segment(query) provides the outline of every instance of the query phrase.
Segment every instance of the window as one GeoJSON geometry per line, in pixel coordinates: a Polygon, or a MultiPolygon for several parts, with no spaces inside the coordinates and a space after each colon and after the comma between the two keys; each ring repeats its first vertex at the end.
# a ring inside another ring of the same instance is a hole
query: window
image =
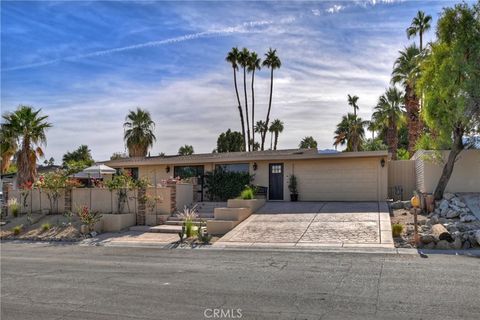
{"type": "Polygon", "coordinates": [[[138,180],[139,176],[139,171],[137,167],[133,168],[125,168],[124,171],[125,172],[129,174],[132,178],[132,179],[137,180],[138,180]]]}
{"type": "Polygon", "coordinates": [[[220,169],[226,172],[236,172],[249,173],[249,164],[247,163],[234,163],[232,164],[217,164],[216,166],[216,170],[218,170],[220,169]]]}
{"type": "Polygon", "coordinates": [[[271,173],[282,173],[282,165],[278,164],[279,165],[272,165],[271,168],[271,173]]]}
{"type": "Polygon", "coordinates": [[[175,166],[174,169],[174,177],[179,177],[182,179],[186,179],[186,178],[202,176],[204,175],[204,168],[203,164],[198,166],[175,166]]]}

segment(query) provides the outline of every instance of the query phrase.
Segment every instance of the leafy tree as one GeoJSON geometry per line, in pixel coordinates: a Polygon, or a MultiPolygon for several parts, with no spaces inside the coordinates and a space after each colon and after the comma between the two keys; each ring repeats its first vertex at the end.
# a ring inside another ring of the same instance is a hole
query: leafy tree
{"type": "Polygon", "coordinates": [[[392,84],[401,84],[405,90],[405,103],[408,131],[408,150],[410,154],[413,154],[415,147],[417,141],[422,132],[423,125],[420,116],[420,99],[415,90],[415,85],[420,73],[419,65],[421,60],[420,51],[414,44],[400,51],[400,56],[395,60],[394,67],[392,74],[392,84]]]}
{"type": "Polygon", "coordinates": [[[262,138],[261,150],[264,150],[265,139],[266,137],[267,129],[269,129],[269,122],[272,102],[273,88],[273,78],[274,70],[281,68],[281,62],[276,53],[276,49],[273,51],[271,47],[265,55],[266,57],[262,64],[262,66],[269,68],[271,73],[270,76],[270,88],[269,105],[265,122],[265,128],[264,126],[265,131],[262,138]]]}
{"type": "MultiPolygon", "coordinates": [[[[278,119],[277,119],[273,121],[269,129],[269,130],[274,138],[273,150],[277,150],[278,137],[280,133],[282,133],[284,129],[284,125],[282,121],[278,119]]],[[[272,150],[272,145],[271,148],[272,150]]]]}
{"type": "Polygon", "coordinates": [[[299,145],[299,148],[306,149],[316,149],[317,147],[317,142],[312,136],[308,136],[303,138],[299,145]]]}
{"type": "Polygon", "coordinates": [[[431,46],[431,51],[422,64],[422,74],[418,84],[418,90],[424,93],[424,103],[422,114],[426,122],[434,131],[436,138],[432,145],[448,142],[451,149],[434,193],[434,198],[438,200],[442,198],[444,192],[454,168],[455,161],[463,149],[470,147],[464,144],[463,137],[472,134],[479,130],[480,122],[480,3],[471,7],[464,3],[457,5],[453,8],[445,8],[442,13],[437,25],[436,32],[437,40],[431,46]]]}
{"type": "Polygon", "coordinates": [[[193,146],[189,145],[183,145],[185,146],[181,146],[178,151],[178,155],[184,156],[189,155],[190,155],[194,154],[194,150],[193,146]]]}
{"type": "Polygon", "coordinates": [[[39,157],[43,157],[44,155],[41,145],[46,144],[46,130],[52,126],[47,120],[48,116],[44,116],[40,115],[41,109],[35,110],[32,107],[20,105],[15,112],[10,112],[3,115],[4,122],[2,125],[12,138],[16,140],[17,145],[21,147],[17,154],[18,175],[17,180],[18,185],[24,186],[33,184],[37,176],[36,163],[39,157]]]}
{"type": "Polygon", "coordinates": [[[236,131],[232,131],[229,129],[225,132],[220,134],[217,140],[217,145],[216,152],[220,153],[231,152],[238,152],[246,150],[243,143],[243,138],[241,133],[236,131]]]}
{"type": "Polygon", "coordinates": [[[43,163],[44,163],[45,166],[50,166],[54,165],[55,161],[56,160],[52,157],[51,157],[47,160],[46,158],[43,163]]]}
{"type": "Polygon", "coordinates": [[[339,145],[347,145],[346,151],[360,151],[364,148],[362,146],[364,140],[365,132],[364,127],[368,124],[363,119],[350,113],[342,117],[342,121],[337,125],[337,129],[335,130],[334,143],[335,148],[339,145]]]}
{"type": "Polygon", "coordinates": [[[377,151],[386,150],[388,149],[387,145],[385,145],[381,138],[370,138],[366,140],[365,141],[363,145],[363,150],[366,151],[377,151]]]}
{"type": "Polygon", "coordinates": [[[207,195],[211,201],[226,201],[226,200],[238,197],[245,188],[245,186],[250,185],[254,177],[248,173],[240,172],[228,172],[221,169],[217,169],[212,172],[207,172],[205,176],[205,186],[207,191],[207,195]]]}
{"type": "Polygon", "coordinates": [[[115,152],[115,154],[114,152],[110,158],[110,160],[117,160],[122,159],[126,157],[127,156],[120,152],[115,152]]]}
{"type": "Polygon", "coordinates": [[[431,23],[432,17],[429,15],[424,15],[426,14],[422,11],[418,11],[416,16],[413,19],[410,27],[408,27],[406,31],[408,39],[417,35],[418,34],[419,35],[420,43],[420,51],[424,50],[423,49],[423,34],[431,28],[430,21],[431,23]]]}
{"type": "Polygon", "coordinates": [[[242,135],[244,146],[246,146],[245,126],[244,122],[244,118],[243,114],[242,107],[239,95],[237,83],[236,72],[238,70],[239,58],[239,51],[237,47],[233,47],[231,51],[227,54],[226,61],[230,63],[233,69],[234,85],[235,90],[237,99],[238,107],[241,123],[242,135]]]}
{"type": "Polygon", "coordinates": [[[255,98],[254,87],[255,71],[261,69],[261,60],[258,56],[257,53],[252,51],[249,57],[247,70],[252,73],[251,83],[252,101],[252,112],[251,116],[252,130],[252,135],[250,143],[252,147],[252,151],[254,151],[259,148],[255,148],[255,98]]]}
{"type": "Polygon", "coordinates": [[[128,115],[126,116],[124,126],[125,129],[124,140],[128,148],[130,157],[146,157],[148,150],[148,148],[153,146],[153,144],[156,140],[154,133],[155,124],[151,117],[150,113],[137,107],[136,111],[130,111],[128,115]]]}
{"type": "MultiPolygon", "coordinates": [[[[249,66],[250,60],[250,53],[248,49],[244,48],[239,52],[238,61],[240,65],[243,69],[244,94],[245,100],[245,112],[247,132],[247,142],[251,140],[250,133],[249,117],[248,106],[248,101],[247,90],[246,77],[247,67],[249,66]]],[[[250,144],[248,142],[247,147],[247,151],[251,151],[250,144]]]]}
{"type": "Polygon", "coordinates": [[[376,123],[383,124],[387,128],[386,139],[388,147],[388,151],[392,154],[392,159],[397,159],[398,137],[398,124],[403,116],[402,93],[395,87],[391,87],[380,97],[372,115],[372,117],[376,123]]]}
{"type": "Polygon", "coordinates": [[[64,167],[65,166],[69,164],[67,163],[74,162],[81,162],[86,163],[84,164],[88,166],[93,165],[94,161],[91,155],[91,151],[88,147],[87,145],[81,145],[75,150],[71,152],[68,152],[64,154],[62,159],[64,167]]]}

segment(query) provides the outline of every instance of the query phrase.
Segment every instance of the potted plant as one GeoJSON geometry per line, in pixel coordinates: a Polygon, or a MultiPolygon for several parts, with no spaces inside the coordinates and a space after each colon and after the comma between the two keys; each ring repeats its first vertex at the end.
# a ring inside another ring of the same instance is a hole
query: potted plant
{"type": "Polygon", "coordinates": [[[290,198],[292,202],[298,201],[298,197],[297,180],[296,176],[293,174],[291,175],[290,175],[288,187],[290,192],[290,198]]]}

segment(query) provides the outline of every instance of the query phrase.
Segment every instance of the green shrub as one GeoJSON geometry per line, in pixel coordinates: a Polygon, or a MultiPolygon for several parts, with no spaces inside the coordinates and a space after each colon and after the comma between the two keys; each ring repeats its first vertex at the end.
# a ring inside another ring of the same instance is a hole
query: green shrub
{"type": "Polygon", "coordinates": [[[10,200],[9,198],[7,205],[10,211],[14,217],[17,217],[19,213],[20,208],[20,204],[18,203],[16,198],[11,198],[10,200]]]}
{"type": "Polygon", "coordinates": [[[291,194],[298,194],[298,184],[296,176],[293,174],[291,175],[290,175],[288,187],[291,194]]]}
{"type": "Polygon", "coordinates": [[[250,185],[251,181],[253,180],[253,176],[248,173],[238,172],[228,172],[221,169],[216,169],[215,171],[206,173],[205,178],[205,186],[207,190],[207,195],[211,201],[224,201],[238,197],[244,189],[246,185],[250,185]]]}
{"type": "Polygon", "coordinates": [[[401,234],[403,230],[403,225],[396,223],[398,224],[393,224],[392,227],[392,233],[393,237],[399,237],[401,234]]]}
{"type": "Polygon", "coordinates": [[[246,200],[254,199],[255,194],[254,189],[253,189],[250,187],[246,187],[241,193],[240,195],[241,199],[246,200]]]}
{"type": "Polygon", "coordinates": [[[19,225],[15,226],[12,230],[13,234],[15,235],[19,235],[21,232],[23,228],[23,225],[19,225]]]}
{"type": "Polygon", "coordinates": [[[41,225],[42,232],[43,231],[49,231],[47,230],[51,229],[52,225],[49,223],[45,223],[41,225]]]}
{"type": "Polygon", "coordinates": [[[184,222],[185,228],[185,234],[187,238],[188,238],[192,237],[197,236],[197,228],[192,220],[187,220],[184,222]]]}

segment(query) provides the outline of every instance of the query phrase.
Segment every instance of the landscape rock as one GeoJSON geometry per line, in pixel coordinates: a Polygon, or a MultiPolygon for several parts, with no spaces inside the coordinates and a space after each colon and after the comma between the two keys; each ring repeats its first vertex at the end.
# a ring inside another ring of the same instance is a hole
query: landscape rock
{"type": "Polygon", "coordinates": [[[435,242],[435,237],[431,235],[423,235],[420,237],[420,241],[425,244],[432,243],[430,242],[435,242]]]}
{"type": "Polygon", "coordinates": [[[431,242],[429,243],[424,245],[423,248],[428,249],[434,249],[435,247],[435,242],[431,242]]]}
{"type": "Polygon", "coordinates": [[[445,250],[450,249],[450,244],[449,242],[445,240],[442,240],[438,242],[437,241],[436,248],[437,249],[445,250]]]}
{"type": "Polygon", "coordinates": [[[452,248],[457,250],[461,249],[463,244],[461,238],[457,237],[458,238],[455,238],[454,242],[451,244],[452,248]]]}
{"type": "Polygon", "coordinates": [[[476,220],[477,220],[475,216],[471,215],[464,215],[466,216],[462,216],[460,219],[461,222],[472,222],[476,220]]]}
{"type": "Polygon", "coordinates": [[[480,245],[480,230],[477,230],[474,235],[475,238],[478,245],[480,245]]]}
{"type": "Polygon", "coordinates": [[[455,196],[455,194],[451,193],[444,193],[443,198],[448,201],[454,198],[455,196]]]}
{"type": "Polygon", "coordinates": [[[445,217],[450,219],[458,217],[460,215],[460,211],[458,210],[452,209],[450,209],[446,212],[445,217]]]}
{"type": "Polygon", "coordinates": [[[442,200],[439,205],[439,209],[442,211],[448,208],[449,206],[449,202],[446,200],[442,200]]]}
{"type": "Polygon", "coordinates": [[[404,208],[403,205],[402,201],[397,201],[390,204],[391,208],[395,210],[404,208]]]}
{"type": "Polygon", "coordinates": [[[462,246],[462,249],[469,249],[471,246],[471,244],[468,240],[464,242],[462,246]]]}

